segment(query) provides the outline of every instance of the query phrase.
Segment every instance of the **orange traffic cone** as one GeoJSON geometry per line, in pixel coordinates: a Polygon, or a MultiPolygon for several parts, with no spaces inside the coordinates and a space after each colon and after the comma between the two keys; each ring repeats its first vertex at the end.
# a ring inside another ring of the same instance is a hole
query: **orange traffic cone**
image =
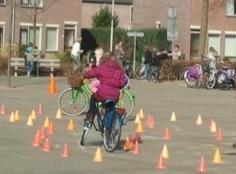
{"type": "Polygon", "coordinates": [[[136,127],[136,128],[135,132],[138,133],[143,133],[144,131],[142,122],[139,122],[136,127]]]}
{"type": "Polygon", "coordinates": [[[203,173],[205,173],[207,171],[207,167],[206,162],[204,158],[205,157],[201,157],[200,162],[198,168],[198,172],[203,173]]]}
{"type": "Polygon", "coordinates": [[[210,132],[216,133],[215,132],[217,131],[216,124],[214,120],[215,119],[212,119],[210,125],[210,132]]]}
{"type": "Polygon", "coordinates": [[[31,116],[33,120],[36,120],[36,114],[35,110],[32,110],[31,116]]]}
{"type": "Polygon", "coordinates": [[[170,158],[169,157],[168,149],[166,144],[163,146],[162,153],[161,153],[163,158],[166,159],[170,158]]]}
{"type": "Polygon", "coordinates": [[[144,113],[142,108],[140,108],[140,110],[139,115],[141,119],[144,119],[144,113]]]}
{"type": "Polygon", "coordinates": [[[135,133],[134,137],[133,138],[133,142],[134,144],[137,140],[138,143],[142,143],[141,134],[139,133],[135,133]]]}
{"type": "Polygon", "coordinates": [[[53,126],[53,122],[50,122],[50,124],[48,130],[48,134],[54,134],[55,132],[55,127],[53,126]]]}
{"type": "Polygon", "coordinates": [[[135,141],[135,142],[134,146],[135,144],[133,151],[131,151],[135,154],[140,154],[140,149],[139,142],[137,141],[135,141]]]}
{"type": "Polygon", "coordinates": [[[43,105],[39,104],[38,109],[38,114],[42,114],[43,112],[42,106],[43,105]]]}
{"type": "Polygon", "coordinates": [[[156,167],[158,169],[165,169],[166,167],[165,162],[163,158],[162,154],[160,154],[159,160],[156,167]]]}
{"type": "Polygon", "coordinates": [[[172,112],[171,119],[170,120],[171,122],[175,122],[176,120],[176,116],[175,112],[172,112]]]}
{"type": "Polygon", "coordinates": [[[50,121],[48,117],[46,117],[43,125],[44,128],[49,128],[50,124],[50,121]]]}
{"type": "Polygon", "coordinates": [[[15,121],[15,119],[14,112],[12,112],[9,119],[9,122],[14,123],[15,121]]]}
{"type": "Polygon", "coordinates": [[[40,146],[41,141],[40,132],[38,129],[37,132],[35,135],[32,145],[33,147],[37,147],[40,146]]]}
{"type": "Polygon", "coordinates": [[[131,149],[131,145],[130,147],[131,143],[129,137],[127,137],[125,142],[123,148],[125,151],[129,151],[131,149]]]}
{"type": "Polygon", "coordinates": [[[101,150],[99,146],[96,151],[95,155],[93,159],[94,162],[102,162],[103,161],[102,156],[101,150]]]}
{"type": "Polygon", "coordinates": [[[67,144],[64,144],[64,146],[63,150],[61,154],[62,157],[66,158],[70,156],[71,156],[69,148],[67,144]]]}
{"type": "Polygon", "coordinates": [[[155,122],[154,117],[151,117],[150,120],[149,126],[147,127],[151,128],[154,128],[155,126],[155,122]]]}
{"type": "Polygon", "coordinates": [[[1,115],[6,114],[5,110],[5,106],[3,105],[1,105],[0,112],[1,115]]]}
{"type": "Polygon", "coordinates": [[[53,75],[51,75],[50,82],[48,90],[50,94],[55,94],[57,92],[56,81],[53,75]]]}
{"type": "Polygon", "coordinates": [[[56,116],[57,119],[61,119],[62,117],[61,109],[58,109],[56,116]]]}
{"type": "Polygon", "coordinates": [[[134,120],[135,124],[139,124],[141,121],[140,114],[138,112],[136,115],[135,122],[134,120]]]}
{"type": "Polygon", "coordinates": [[[75,125],[72,119],[71,118],[68,124],[67,129],[67,130],[71,130],[71,131],[75,129],[75,125]]]}
{"type": "Polygon", "coordinates": [[[170,132],[168,128],[166,128],[164,132],[163,139],[165,140],[169,140],[170,138],[170,132]]]}
{"type": "Polygon", "coordinates": [[[31,116],[32,115],[30,115],[27,120],[27,121],[26,125],[29,126],[33,126],[34,124],[33,120],[31,116]]]}
{"type": "Polygon", "coordinates": [[[203,123],[201,115],[199,114],[196,121],[196,125],[202,125],[203,123]]]}
{"type": "Polygon", "coordinates": [[[217,131],[216,136],[216,140],[221,141],[222,141],[224,136],[223,133],[222,129],[220,128],[218,128],[217,131]]]}
{"type": "Polygon", "coordinates": [[[77,113],[78,111],[78,109],[75,105],[73,108],[74,113],[77,113]]]}
{"type": "Polygon", "coordinates": [[[19,122],[20,120],[20,114],[18,110],[16,110],[15,113],[15,119],[14,117],[15,121],[19,122]]]}
{"type": "Polygon", "coordinates": [[[217,148],[214,154],[213,160],[212,163],[219,164],[223,162],[219,148],[217,148]]]}
{"type": "Polygon", "coordinates": [[[47,137],[44,127],[42,127],[40,131],[40,138],[41,140],[45,140],[47,137]]]}
{"type": "Polygon", "coordinates": [[[48,138],[46,138],[45,142],[42,148],[43,151],[46,152],[50,152],[52,149],[51,145],[48,138]]]}

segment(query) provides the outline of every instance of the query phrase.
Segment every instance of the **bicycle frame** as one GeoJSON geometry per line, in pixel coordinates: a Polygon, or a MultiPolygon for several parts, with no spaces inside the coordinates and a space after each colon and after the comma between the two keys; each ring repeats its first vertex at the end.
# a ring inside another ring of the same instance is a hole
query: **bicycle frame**
{"type": "MultiPolygon", "coordinates": [[[[73,91],[72,94],[73,103],[76,103],[74,102],[78,99],[78,95],[81,89],[86,95],[88,100],[88,102],[93,93],[91,89],[88,84],[83,84],[80,88],[76,88],[74,89],[76,93],[76,94],[75,96],[73,91]]],[[[126,93],[132,100],[132,101],[135,105],[135,96],[130,93],[129,89],[125,88],[123,88],[120,93],[120,99],[117,104],[119,105],[117,106],[121,106],[122,105],[122,101],[121,98],[122,94],[126,93]]]]}

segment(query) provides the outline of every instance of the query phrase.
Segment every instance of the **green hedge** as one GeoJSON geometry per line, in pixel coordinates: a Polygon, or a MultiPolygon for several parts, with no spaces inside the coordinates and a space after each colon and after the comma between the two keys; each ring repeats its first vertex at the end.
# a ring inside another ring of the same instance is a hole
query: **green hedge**
{"type": "MultiPolygon", "coordinates": [[[[145,33],[143,38],[138,38],[137,41],[137,50],[136,54],[137,56],[136,60],[140,61],[142,56],[144,55],[144,46],[147,45],[151,48],[154,47],[158,48],[159,50],[163,49],[164,50],[170,50],[170,42],[167,41],[167,38],[166,29],[163,28],[159,29],[143,29],[137,30],[145,33]]],[[[86,30],[93,37],[96,42],[96,44],[100,46],[106,50],[104,51],[109,51],[110,39],[110,28],[95,28],[91,29],[83,29],[86,30]]],[[[119,40],[123,40],[123,47],[127,58],[132,58],[133,56],[133,38],[128,37],[127,34],[128,30],[117,28],[119,29],[114,29],[114,42],[113,48],[119,40]]],[[[84,42],[91,42],[87,40],[82,40],[82,46],[84,42]]]]}

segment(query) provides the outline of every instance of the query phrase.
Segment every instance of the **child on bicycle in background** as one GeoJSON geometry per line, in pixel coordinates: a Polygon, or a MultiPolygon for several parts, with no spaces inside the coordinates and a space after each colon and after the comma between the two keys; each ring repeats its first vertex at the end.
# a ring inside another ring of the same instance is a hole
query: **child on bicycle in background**
{"type": "Polygon", "coordinates": [[[84,78],[96,78],[100,82],[95,93],[91,96],[90,101],[89,109],[87,115],[85,119],[87,120],[86,123],[85,127],[91,127],[95,115],[96,103],[97,102],[105,102],[106,100],[110,100],[114,102],[115,104],[119,99],[120,93],[120,89],[122,89],[125,85],[125,74],[123,69],[115,57],[102,57],[101,55],[101,58],[96,58],[99,63],[97,63],[96,62],[97,66],[88,71],[84,73],[84,78]]]}

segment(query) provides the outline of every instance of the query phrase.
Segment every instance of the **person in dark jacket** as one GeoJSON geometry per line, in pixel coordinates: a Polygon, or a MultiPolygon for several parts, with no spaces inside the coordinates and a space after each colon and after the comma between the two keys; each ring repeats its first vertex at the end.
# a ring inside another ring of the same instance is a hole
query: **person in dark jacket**
{"type": "Polygon", "coordinates": [[[147,80],[150,81],[151,80],[152,72],[152,66],[151,68],[152,62],[152,54],[148,47],[146,45],[145,50],[145,58],[144,62],[145,66],[145,69],[147,73],[147,80]]]}
{"type": "Polygon", "coordinates": [[[90,100],[90,104],[87,116],[86,118],[88,125],[84,125],[89,127],[93,121],[95,115],[96,101],[103,102],[107,100],[110,100],[116,103],[119,99],[120,93],[120,89],[122,89],[125,85],[125,76],[123,68],[121,67],[116,58],[110,57],[102,57],[98,66],[84,73],[84,78],[90,79],[91,78],[97,78],[100,82],[99,86],[97,88],[96,92],[91,96],[90,100]]]}

